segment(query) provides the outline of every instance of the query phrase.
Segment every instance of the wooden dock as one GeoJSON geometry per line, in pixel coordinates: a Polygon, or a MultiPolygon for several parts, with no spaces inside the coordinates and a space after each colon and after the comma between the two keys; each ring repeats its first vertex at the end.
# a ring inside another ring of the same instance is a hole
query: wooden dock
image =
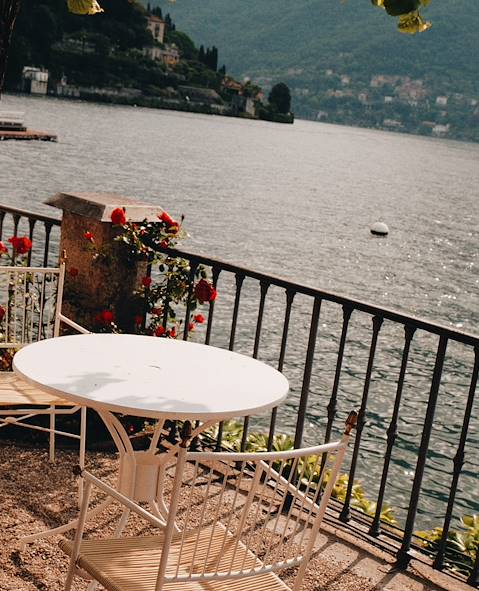
{"type": "Polygon", "coordinates": [[[31,140],[50,141],[57,142],[57,135],[48,133],[46,132],[27,129],[23,130],[10,130],[0,129],[0,141],[9,140],[31,140]]]}

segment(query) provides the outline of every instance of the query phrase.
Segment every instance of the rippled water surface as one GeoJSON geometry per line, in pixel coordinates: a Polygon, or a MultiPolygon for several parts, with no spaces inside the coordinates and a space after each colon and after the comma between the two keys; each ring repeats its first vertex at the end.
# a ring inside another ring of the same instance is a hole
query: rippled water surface
{"type": "MultiPolygon", "coordinates": [[[[409,313],[477,334],[479,315],[478,231],[479,217],[479,145],[299,121],[292,126],[138,108],[117,107],[6,95],[1,102],[2,109],[25,110],[29,126],[59,134],[59,143],[4,142],[0,144],[0,202],[52,214],[41,202],[58,191],[112,191],[158,204],[176,216],[184,213],[191,237],[188,248],[256,269],[409,313]],[[386,239],[373,238],[368,229],[377,219],[387,222],[391,232],[386,239]]],[[[442,514],[461,425],[471,366],[471,354],[455,347],[437,412],[420,511],[427,526],[442,514]]],[[[407,505],[417,446],[419,442],[436,346],[425,337],[413,346],[410,379],[418,378],[405,394],[387,499],[401,510],[407,505]]],[[[385,326],[380,355],[384,373],[378,372],[371,389],[368,425],[358,474],[365,481],[380,474],[386,428],[390,418],[400,360],[402,336],[385,326]]],[[[339,321],[338,312],[324,308],[320,328],[320,348],[313,378],[307,432],[309,439],[325,424],[325,410],[333,380],[339,321]]],[[[339,408],[344,409],[359,402],[368,346],[360,325],[351,335],[351,349],[347,354],[339,408]]],[[[466,475],[461,479],[458,514],[479,509],[477,490],[477,408],[468,441],[466,475]]],[[[274,360],[283,312],[280,305],[268,311],[263,358],[274,360]]],[[[306,304],[293,318],[296,342],[307,339],[310,311],[306,304]]],[[[296,353],[290,339],[289,372],[301,376],[305,354],[296,353]]],[[[289,407],[295,407],[299,393],[294,387],[289,407]]],[[[282,419],[285,429],[291,417],[284,413],[282,419]]],[[[251,345],[240,341],[239,348],[251,345]]]]}

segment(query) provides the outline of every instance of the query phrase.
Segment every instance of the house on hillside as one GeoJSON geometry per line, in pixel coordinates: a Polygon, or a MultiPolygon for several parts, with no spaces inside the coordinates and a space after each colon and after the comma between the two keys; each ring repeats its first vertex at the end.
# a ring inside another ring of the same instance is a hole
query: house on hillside
{"type": "Polygon", "coordinates": [[[142,52],[146,57],[152,60],[159,61],[168,68],[176,66],[180,60],[180,54],[178,49],[175,44],[169,44],[162,47],[158,46],[151,46],[143,47],[142,52]]]}
{"type": "Polygon", "coordinates": [[[164,43],[164,39],[166,27],[166,22],[157,16],[153,15],[147,15],[147,28],[151,33],[154,40],[158,43],[162,44],[164,43]]]}
{"type": "Polygon", "coordinates": [[[400,86],[396,87],[396,95],[402,100],[413,103],[425,99],[427,95],[427,90],[424,84],[423,80],[412,80],[407,78],[400,86]]]}
{"type": "Polygon", "coordinates": [[[179,63],[180,59],[180,53],[178,47],[174,44],[169,44],[164,47],[161,54],[161,60],[164,65],[168,67],[174,67],[179,63]]]}

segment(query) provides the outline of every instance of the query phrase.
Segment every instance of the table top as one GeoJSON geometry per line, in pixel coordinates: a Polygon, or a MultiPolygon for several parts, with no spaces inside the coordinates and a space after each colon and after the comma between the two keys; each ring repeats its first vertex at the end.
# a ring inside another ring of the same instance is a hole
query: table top
{"type": "Polygon", "coordinates": [[[192,342],[138,335],[90,334],[57,337],[40,341],[26,346],[14,356],[13,370],[29,383],[60,397],[92,408],[151,418],[219,420],[255,414],[276,406],[284,400],[289,390],[288,381],[280,372],[258,360],[223,349],[192,342]]]}

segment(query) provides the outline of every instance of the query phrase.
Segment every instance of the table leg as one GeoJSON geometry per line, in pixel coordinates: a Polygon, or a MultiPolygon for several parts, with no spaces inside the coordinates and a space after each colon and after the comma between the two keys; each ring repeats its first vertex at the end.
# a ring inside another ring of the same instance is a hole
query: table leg
{"type": "MultiPolygon", "coordinates": [[[[164,441],[167,452],[157,454],[157,447],[163,431],[164,421],[160,419],[156,424],[149,447],[146,451],[134,451],[129,436],[122,424],[114,414],[107,411],[97,411],[109,431],[118,450],[120,463],[117,484],[117,490],[134,501],[148,503],[153,514],[166,525],[168,514],[168,507],[164,497],[164,483],[166,471],[168,464],[173,462],[178,450],[180,442],[174,444],[164,441]]],[[[24,548],[26,544],[38,539],[63,533],[76,527],[78,518],[68,523],[58,527],[24,537],[19,540],[20,549],[24,548]]],[[[104,511],[114,501],[110,498],[104,501],[87,513],[87,521],[104,511]]],[[[122,514],[114,533],[114,537],[120,537],[128,521],[129,511],[125,510],[122,514]]],[[[201,432],[214,425],[217,421],[208,421],[196,426],[192,433],[192,437],[198,436],[201,432]]],[[[180,530],[175,524],[175,530],[180,530]]]]}

